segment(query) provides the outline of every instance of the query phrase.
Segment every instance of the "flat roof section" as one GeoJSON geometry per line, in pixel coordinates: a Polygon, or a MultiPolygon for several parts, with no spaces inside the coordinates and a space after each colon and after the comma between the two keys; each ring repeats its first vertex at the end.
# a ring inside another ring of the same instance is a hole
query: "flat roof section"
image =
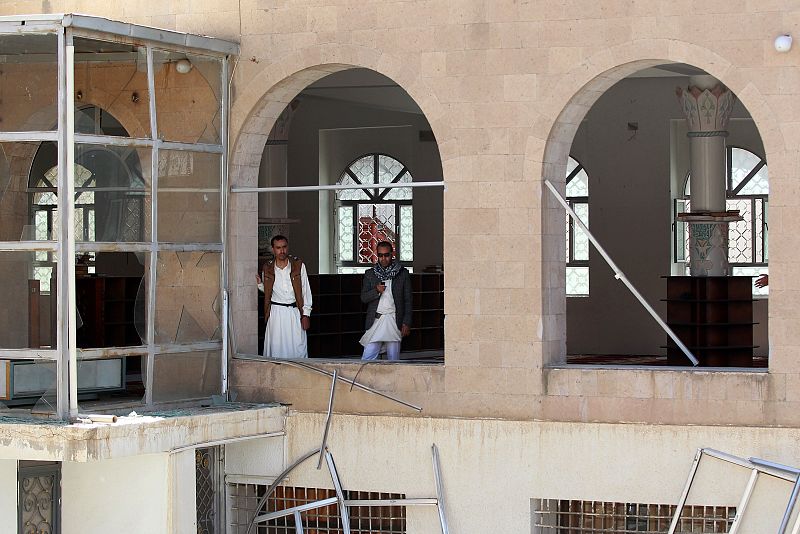
{"type": "Polygon", "coordinates": [[[159,43],[168,46],[176,46],[225,55],[239,55],[239,44],[235,42],[207,36],[203,36],[121,22],[94,16],[78,14],[33,14],[29,15],[0,16],[0,30],[4,26],[14,27],[14,32],[25,33],[29,26],[29,31],[34,32],[43,25],[56,25],[94,32],[105,33],[137,40],[159,43]]]}

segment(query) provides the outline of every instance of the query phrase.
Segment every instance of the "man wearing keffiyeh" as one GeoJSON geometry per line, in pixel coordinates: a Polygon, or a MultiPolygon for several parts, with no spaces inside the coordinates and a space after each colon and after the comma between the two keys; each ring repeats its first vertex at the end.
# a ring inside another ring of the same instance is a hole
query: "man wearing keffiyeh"
{"type": "Polygon", "coordinates": [[[393,245],[386,241],[382,241],[376,246],[377,263],[365,273],[362,284],[361,301],[367,305],[366,322],[366,331],[360,341],[364,348],[362,360],[376,360],[384,348],[389,360],[399,360],[401,339],[410,334],[412,303],[410,273],[393,257],[393,245]]]}

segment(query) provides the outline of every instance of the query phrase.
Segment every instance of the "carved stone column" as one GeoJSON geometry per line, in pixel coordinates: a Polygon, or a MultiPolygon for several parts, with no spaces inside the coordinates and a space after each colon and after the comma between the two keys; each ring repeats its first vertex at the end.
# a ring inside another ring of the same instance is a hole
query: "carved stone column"
{"type": "Polygon", "coordinates": [[[688,88],[677,88],[676,93],[686,118],[689,130],[691,161],[691,212],[678,214],[678,219],[689,224],[689,259],[691,276],[727,276],[731,274],[727,256],[728,248],[728,223],[741,219],[736,211],[726,212],[726,194],[725,139],[728,135],[727,129],[731,112],[736,99],[735,95],[711,75],[690,77],[688,88]]]}

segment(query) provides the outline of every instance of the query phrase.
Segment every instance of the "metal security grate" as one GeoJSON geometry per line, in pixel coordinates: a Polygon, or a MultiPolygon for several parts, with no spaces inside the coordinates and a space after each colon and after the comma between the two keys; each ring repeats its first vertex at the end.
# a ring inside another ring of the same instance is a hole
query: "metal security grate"
{"type": "Polygon", "coordinates": [[[217,519],[216,467],[217,448],[199,448],[195,450],[196,497],[197,529],[198,534],[214,534],[218,531],[215,527],[217,519]]]}
{"type": "MultiPolygon", "coordinates": [[[[351,534],[406,534],[406,511],[404,506],[382,506],[378,507],[355,506],[349,507],[350,517],[351,534]]],[[[255,507],[266,490],[266,486],[250,484],[228,484],[228,491],[230,506],[230,534],[245,534],[249,522],[255,512],[255,507]]],[[[267,513],[337,496],[334,490],[314,488],[288,487],[280,486],[270,497],[258,513],[267,513]]],[[[343,534],[338,504],[301,513],[303,531],[318,534],[343,534]]],[[[296,534],[296,529],[293,515],[255,525],[250,534],[296,534]]],[[[401,494],[354,491],[345,491],[345,498],[349,500],[381,500],[406,498],[401,494]]]]}
{"type": "Polygon", "coordinates": [[[19,532],[26,534],[56,534],[61,531],[59,525],[60,497],[60,463],[20,462],[18,470],[19,493],[18,504],[19,532]]]}
{"type": "MultiPolygon", "coordinates": [[[[658,534],[667,532],[676,509],[675,505],[570,500],[543,499],[535,501],[533,534],[584,534],[588,533],[617,534],[658,534]]],[[[695,533],[712,534],[727,533],[735,516],[735,508],[720,506],[685,506],[676,532],[680,534],[695,533]]]]}

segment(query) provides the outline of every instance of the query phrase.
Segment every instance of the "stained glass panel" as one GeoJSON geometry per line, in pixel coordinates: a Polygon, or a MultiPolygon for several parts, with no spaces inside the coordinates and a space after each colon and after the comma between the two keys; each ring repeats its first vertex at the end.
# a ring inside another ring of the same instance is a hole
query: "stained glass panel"
{"type": "MultiPolygon", "coordinates": [[[[588,261],[589,257],[589,241],[587,236],[576,226],[573,227],[573,237],[574,241],[573,250],[573,259],[577,261],[588,261]]],[[[588,203],[576,203],[573,208],[580,220],[588,227],[588,214],[589,208],[588,203]]]]}
{"type": "Polygon", "coordinates": [[[339,257],[341,261],[353,261],[354,257],[353,241],[354,233],[353,206],[340,206],[338,209],[338,243],[339,257]]]}
{"type": "MultiPolygon", "coordinates": [[[[731,191],[735,190],[746,176],[760,163],[761,158],[749,151],[734,147],[731,150],[730,172],[731,178],[731,191]]],[[[763,178],[767,178],[766,166],[761,169],[758,174],[763,173],[763,178]]],[[[740,194],[749,194],[742,191],[740,194]]],[[[769,193],[767,189],[763,194],[769,193]]],[[[751,194],[761,194],[763,193],[748,193],[751,194]]],[[[753,179],[757,178],[754,175],[753,179]]],[[[761,182],[761,177],[758,182],[761,182]]]]}
{"type": "Polygon", "coordinates": [[[400,206],[400,245],[399,256],[401,261],[413,261],[413,210],[412,206],[400,206]]]}
{"type": "MultiPolygon", "coordinates": [[[[338,200],[367,200],[370,198],[363,189],[349,189],[347,190],[339,190],[336,194],[338,200]]],[[[357,185],[357,182],[350,177],[346,172],[339,180],[339,185],[357,185]]]]}
{"type": "Polygon", "coordinates": [[[728,258],[730,263],[753,263],[753,239],[752,226],[751,203],[750,199],[745,198],[743,199],[727,199],[726,204],[727,210],[738,210],[743,220],[729,223],[729,237],[728,258]]]}
{"type": "Polygon", "coordinates": [[[585,295],[589,294],[589,267],[566,267],[566,294],[574,296],[585,295]]]}
{"type": "Polygon", "coordinates": [[[395,229],[396,225],[395,208],[394,204],[358,204],[358,263],[374,263],[378,260],[374,249],[379,241],[388,241],[394,245],[396,241],[395,229]]]}

